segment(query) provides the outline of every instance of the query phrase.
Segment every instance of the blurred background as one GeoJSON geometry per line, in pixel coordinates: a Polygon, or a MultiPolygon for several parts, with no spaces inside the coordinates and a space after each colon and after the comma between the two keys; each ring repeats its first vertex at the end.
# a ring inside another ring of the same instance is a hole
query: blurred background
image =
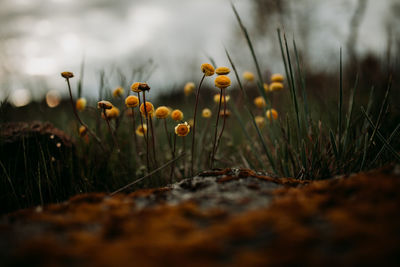
{"type": "MultiPolygon", "coordinates": [[[[254,66],[248,49],[228,1],[224,0],[172,0],[168,1],[146,0],[85,0],[0,0],[0,100],[7,98],[16,106],[23,106],[33,99],[42,99],[50,89],[56,95],[66,96],[65,82],[60,76],[60,72],[68,70],[78,75],[83,62],[85,71],[83,96],[98,97],[99,72],[114,73],[118,70],[124,72],[128,78],[135,69],[146,67],[141,79],[150,83],[153,95],[173,89],[181,90],[184,83],[192,80],[197,83],[201,76],[199,65],[213,58],[218,65],[229,65],[224,53],[224,47],[228,48],[241,71],[247,70],[254,71],[254,66]]],[[[233,1],[250,33],[263,70],[270,72],[284,72],[276,32],[278,27],[284,30],[290,38],[295,37],[308,72],[338,72],[338,61],[339,47],[343,47],[344,61],[352,63],[373,58],[381,65],[389,66],[398,62],[400,38],[400,0],[373,1],[369,0],[342,0],[330,1],[308,0],[250,0],[246,1],[233,1]]],[[[107,85],[111,89],[118,86],[118,79],[111,74],[107,85]]]]}

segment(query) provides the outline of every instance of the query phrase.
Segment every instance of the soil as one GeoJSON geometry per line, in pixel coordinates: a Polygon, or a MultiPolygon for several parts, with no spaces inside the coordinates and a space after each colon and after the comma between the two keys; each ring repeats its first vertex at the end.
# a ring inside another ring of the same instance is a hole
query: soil
{"type": "Polygon", "coordinates": [[[103,193],[78,195],[63,203],[22,210],[3,216],[0,222],[0,257],[2,266],[18,265],[43,266],[231,266],[298,265],[338,266],[371,265],[400,265],[400,171],[398,166],[342,177],[338,177],[322,181],[303,181],[276,178],[249,170],[229,169],[204,173],[191,179],[186,179],[169,187],[137,191],[127,194],[118,194],[111,197],[103,193]]]}

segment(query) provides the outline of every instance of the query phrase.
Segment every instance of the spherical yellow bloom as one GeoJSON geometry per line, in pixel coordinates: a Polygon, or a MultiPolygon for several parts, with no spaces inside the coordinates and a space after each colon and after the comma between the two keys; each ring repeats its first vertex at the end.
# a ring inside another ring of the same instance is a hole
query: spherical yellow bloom
{"type": "Polygon", "coordinates": [[[243,78],[247,81],[253,81],[254,79],[254,74],[252,72],[246,71],[243,73],[243,78]]]}
{"type": "Polygon", "coordinates": [[[88,130],[85,126],[81,125],[79,128],[79,135],[80,137],[84,137],[87,133],[87,129],[88,130]]]}
{"type": "Polygon", "coordinates": [[[279,91],[283,89],[283,83],[279,82],[274,82],[270,84],[270,91],[279,91]]]}
{"type": "Polygon", "coordinates": [[[229,77],[224,75],[219,75],[221,76],[217,76],[215,80],[215,86],[221,89],[224,89],[230,86],[231,85],[231,81],[229,77]]]}
{"type": "MultiPolygon", "coordinates": [[[[119,117],[120,113],[120,111],[117,107],[113,106],[111,109],[107,109],[105,112],[107,117],[107,119],[114,119],[118,117],[119,117]]],[[[102,118],[105,119],[104,114],[103,112],[102,114],[102,118]]]]}
{"type": "Polygon", "coordinates": [[[144,123],[142,128],[142,125],[139,125],[136,130],[137,131],[135,131],[138,136],[144,136],[147,132],[147,125],[145,124],[144,123]]]}
{"type": "Polygon", "coordinates": [[[258,127],[259,128],[263,128],[265,125],[265,118],[262,116],[256,116],[254,119],[256,124],[258,127]]]}
{"type": "Polygon", "coordinates": [[[263,86],[265,92],[269,92],[270,88],[269,90],[269,87],[267,83],[264,83],[263,86]]]}
{"type": "Polygon", "coordinates": [[[140,111],[143,116],[146,116],[146,112],[147,112],[147,115],[152,115],[152,114],[154,111],[154,107],[152,103],[147,101],[146,104],[146,111],[145,111],[144,107],[144,103],[142,103],[140,107],[140,111]]]}
{"type": "Polygon", "coordinates": [[[260,97],[257,97],[254,99],[254,103],[257,108],[262,108],[266,107],[266,103],[264,98],[262,96],[258,96],[260,97]]]}
{"type": "Polygon", "coordinates": [[[136,82],[131,85],[131,89],[133,92],[137,92],[138,93],[144,91],[149,91],[150,89],[150,88],[147,83],[140,82],[136,82]]]}
{"type": "Polygon", "coordinates": [[[170,111],[168,107],[164,106],[162,106],[158,107],[155,111],[155,116],[160,119],[164,119],[168,117],[170,115],[170,111]]]}
{"type": "Polygon", "coordinates": [[[206,108],[205,107],[202,111],[202,117],[205,118],[210,118],[212,115],[212,113],[210,109],[206,108]]]}
{"type": "Polygon", "coordinates": [[[131,95],[129,96],[125,99],[125,103],[126,107],[130,108],[137,107],[139,105],[139,101],[138,97],[131,95]]]}
{"type": "Polygon", "coordinates": [[[226,116],[224,117],[230,117],[231,116],[231,112],[229,110],[223,111],[225,110],[221,110],[219,115],[222,117],[226,116]]]}
{"type": "Polygon", "coordinates": [[[122,96],[124,93],[124,89],[121,87],[116,88],[113,92],[113,96],[114,98],[118,97],[122,97],[122,96]]]}
{"type": "Polygon", "coordinates": [[[219,75],[225,75],[230,73],[230,69],[227,67],[219,67],[214,71],[219,75]]]}
{"type": "Polygon", "coordinates": [[[65,71],[67,72],[63,72],[62,71],[61,76],[67,79],[75,77],[73,76],[75,75],[71,72],[65,71]]]}
{"type": "Polygon", "coordinates": [[[213,66],[211,64],[205,63],[201,65],[201,68],[202,72],[206,75],[204,76],[210,76],[214,75],[215,70],[213,66]]]}
{"type": "Polygon", "coordinates": [[[83,111],[85,109],[87,102],[85,98],[79,98],[76,102],[76,109],[79,111],[83,111]]]}
{"type": "Polygon", "coordinates": [[[278,117],[278,112],[274,109],[270,109],[266,111],[266,115],[269,120],[273,120],[272,119],[276,120],[278,117]]]}
{"type": "MultiPolygon", "coordinates": [[[[214,101],[215,103],[219,103],[220,102],[220,98],[221,94],[218,94],[214,95],[214,101]]],[[[225,99],[227,103],[228,101],[229,103],[230,97],[229,95],[225,95],[225,99]]],[[[222,94],[221,104],[222,103],[224,103],[224,98],[222,94]]]]}
{"type": "Polygon", "coordinates": [[[104,100],[102,100],[98,102],[97,107],[100,109],[111,109],[113,106],[111,102],[104,100]]]}
{"type": "Polygon", "coordinates": [[[189,134],[190,130],[190,125],[186,122],[178,124],[175,128],[175,133],[179,136],[185,136],[189,134]]]}
{"type": "Polygon", "coordinates": [[[188,82],[184,87],[184,93],[187,97],[188,96],[193,93],[193,92],[195,88],[195,84],[192,82],[188,82]]]}
{"type": "Polygon", "coordinates": [[[181,110],[177,109],[175,110],[173,110],[171,114],[171,118],[176,121],[182,121],[183,119],[183,114],[181,110]]]}
{"type": "Polygon", "coordinates": [[[284,79],[283,75],[279,74],[275,73],[277,74],[272,74],[271,77],[271,82],[283,82],[284,80],[284,79]]]}

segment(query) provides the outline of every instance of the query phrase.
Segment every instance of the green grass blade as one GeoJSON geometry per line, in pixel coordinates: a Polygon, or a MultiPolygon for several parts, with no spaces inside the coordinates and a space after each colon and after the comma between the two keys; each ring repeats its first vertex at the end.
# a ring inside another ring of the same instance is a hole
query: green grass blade
{"type": "Polygon", "coordinates": [[[359,171],[362,171],[364,167],[365,162],[368,149],[368,133],[366,133],[364,139],[364,143],[363,156],[359,171]]]}
{"type": "Polygon", "coordinates": [[[298,135],[299,144],[300,146],[300,135],[301,129],[300,125],[299,112],[298,102],[296,92],[295,80],[294,79],[293,71],[292,67],[290,54],[288,46],[287,41],[285,34],[283,34],[284,41],[286,50],[286,54],[288,62],[288,68],[290,73],[291,85],[292,95],[292,99],[295,109],[296,116],[297,122],[298,132],[297,137],[298,135]]]}
{"type": "Polygon", "coordinates": [[[391,87],[392,80],[392,76],[390,76],[389,79],[387,88],[385,93],[384,100],[383,100],[381,105],[380,110],[376,124],[376,129],[375,127],[370,139],[371,142],[374,138],[376,134],[379,129],[383,115],[384,111],[385,110],[388,99],[389,94],[391,87]]]}
{"type": "Polygon", "coordinates": [[[267,102],[267,97],[265,91],[263,87],[263,80],[261,71],[257,58],[255,54],[254,48],[251,41],[250,37],[246,28],[242,22],[242,21],[234,5],[231,3],[232,8],[236,18],[242,31],[245,36],[248,45],[254,62],[256,67],[258,77],[259,81],[257,84],[258,90],[259,88],[260,93],[264,98],[267,102]]]}
{"type": "Polygon", "coordinates": [[[229,102],[228,101],[229,108],[232,110],[236,117],[239,122],[239,124],[246,138],[248,139],[251,149],[252,152],[262,168],[265,169],[266,167],[262,161],[261,160],[255,148],[253,143],[254,141],[250,136],[248,132],[245,127],[245,125],[240,115],[240,113],[235,105],[229,102]]]}
{"type": "MultiPolygon", "coordinates": [[[[388,143],[390,144],[390,143],[395,136],[397,132],[400,128],[400,124],[397,125],[397,126],[392,132],[387,140],[388,143]]],[[[383,151],[385,150],[386,146],[387,145],[382,146],[381,148],[374,159],[371,163],[372,166],[378,159],[383,151]]]]}
{"type": "Polygon", "coordinates": [[[338,147],[339,161],[342,151],[342,114],[343,94],[343,82],[342,63],[342,48],[340,48],[339,76],[339,92],[338,111],[338,147]]]}
{"type": "MultiPolygon", "coordinates": [[[[383,142],[396,158],[399,162],[400,161],[400,157],[399,153],[395,151],[395,150],[388,142],[383,136],[377,128],[377,127],[371,120],[363,107],[361,107],[361,109],[363,113],[370,125],[373,129],[373,132],[377,135],[379,139],[383,142]]],[[[370,142],[374,140],[373,139],[371,140],[370,138],[370,142]]]]}
{"type": "Polygon", "coordinates": [[[348,109],[346,126],[345,131],[345,136],[343,145],[344,149],[348,147],[347,146],[349,138],[350,124],[353,111],[354,101],[354,97],[355,93],[358,83],[358,75],[357,73],[354,86],[351,90],[351,92],[349,100],[349,105],[348,109]]]}
{"type": "Polygon", "coordinates": [[[264,138],[261,133],[255,121],[255,117],[254,115],[249,108],[247,104],[248,102],[247,94],[246,93],[242,86],[242,84],[240,80],[239,75],[235,66],[230,56],[228,51],[225,49],[226,54],[234,72],[239,86],[242,92],[245,99],[244,103],[245,102],[244,106],[245,108],[248,112],[251,118],[252,122],[256,129],[259,139],[266,154],[273,170],[276,174],[277,173],[276,166],[275,162],[265,142],[264,138]]]}
{"type": "Polygon", "coordinates": [[[329,130],[330,140],[334,154],[337,161],[339,160],[339,156],[337,146],[334,135],[332,130],[331,129],[329,130]]]}
{"type": "Polygon", "coordinates": [[[302,91],[303,105],[304,110],[305,120],[306,129],[310,128],[309,127],[308,123],[310,119],[307,97],[305,81],[304,75],[303,75],[301,70],[299,57],[297,48],[296,43],[294,37],[293,39],[293,44],[296,60],[297,70],[300,81],[300,83],[302,91]]]}

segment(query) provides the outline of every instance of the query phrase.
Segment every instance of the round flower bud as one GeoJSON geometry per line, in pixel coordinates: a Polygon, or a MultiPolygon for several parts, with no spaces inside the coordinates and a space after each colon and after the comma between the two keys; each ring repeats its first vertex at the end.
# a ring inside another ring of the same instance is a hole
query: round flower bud
{"type": "Polygon", "coordinates": [[[145,111],[144,107],[144,103],[143,102],[140,106],[140,111],[143,116],[146,116],[146,112],[147,112],[147,115],[152,115],[152,114],[154,111],[154,107],[152,103],[150,102],[146,102],[146,111],[145,111]]]}
{"type": "Polygon", "coordinates": [[[158,107],[155,111],[155,116],[160,119],[164,119],[168,117],[170,115],[170,111],[168,107],[164,106],[162,106],[158,107]]]}
{"type": "Polygon", "coordinates": [[[219,75],[226,75],[230,73],[230,69],[227,67],[219,67],[214,71],[219,75]]]}
{"type": "Polygon", "coordinates": [[[204,76],[210,76],[214,75],[215,70],[213,66],[211,64],[205,63],[201,65],[201,68],[202,72],[206,75],[204,76]]]}
{"type": "Polygon", "coordinates": [[[71,72],[65,71],[67,72],[63,72],[62,71],[61,76],[67,79],[75,77],[73,76],[75,75],[71,72]]]}
{"type": "Polygon", "coordinates": [[[225,110],[221,110],[219,115],[221,116],[219,117],[227,117],[227,118],[231,116],[231,112],[229,110],[223,111],[225,110]]]}
{"type": "Polygon", "coordinates": [[[266,115],[269,120],[273,120],[271,119],[276,120],[278,117],[278,112],[274,109],[270,109],[266,111],[266,115]]]}
{"type": "Polygon", "coordinates": [[[179,124],[175,127],[175,133],[179,136],[185,136],[189,134],[190,130],[190,125],[186,122],[179,124]]]}
{"type": "Polygon", "coordinates": [[[171,114],[171,118],[176,121],[182,121],[183,119],[183,115],[182,111],[181,111],[178,109],[174,110],[173,110],[171,114]]]}
{"type": "Polygon", "coordinates": [[[243,78],[247,81],[253,81],[254,79],[254,74],[252,72],[246,71],[243,73],[243,78]]]}
{"type": "Polygon", "coordinates": [[[219,75],[221,76],[217,76],[215,80],[215,86],[221,89],[224,89],[230,86],[231,85],[231,81],[229,77],[224,75],[219,75]]]}
{"type": "Polygon", "coordinates": [[[81,125],[79,128],[79,135],[80,137],[84,137],[87,133],[87,129],[88,130],[85,126],[81,125]]]}
{"type": "Polygon", "coordinates": [[[283,85],[281,82],[274,82],[270,84],[270,91],[278,91],[282,90],[284,86],[283,85]]]}
{"type": "Polygon", "coordinates": [[[116,88],[113,92],[113,97],[115,98],[119,97],[122,97],[124,93],[124,89],[121,87],[116,88]]]}
{"type": "Polygon", "coordinates": [[[139,105],[139,101],[138,97],[131,95],[129,96],[125,99],[125,103],[126,107],[130,108],[137,107],[139,105]]]}
{"type": "Polygon", "coordinates": [[[192,82],[188,82],[184,87],[184,93],[187,97],[188,96],[193,93],[195,86],[196,85],[192,82]]]}
{"type": "Polygon", "coordinates": [[[212,115],[212,113],[210,109],[206,108],[205,107],[202,111],[202,117],[205,118],[210,118],[212,115]]]}
{"type": "MultiPolygon", "coordinates": [[[[214,97],[214,99],[213,99],[215,103],[219,103],[220,101],[220,99],[221,95],[219,94],[215,94],[214,97]]],[[[230,97],[229,95],[225,95],[225,99],[227,103],[228,101],[229,103],[230,97]]],[[[224,103],[224,98],[222,94],[221,104],[222,103],[224,103]]]]}
{"type": "Polygon", "coordinates": [[[254,99],[254,103],[257,108],[262,108],[266,107],[266,103],[264,98],[262,96],[258,96],[260,97],[257,97],[254,99]]]}
{"type": "Polygon", "coordinates": [[[264,90],[266,93],[269,92],[269,87],[267,83],[264,83],[263,86],[264,90]]]}
{"type": "Polygon", "coordinates": [[[284,80],[284,79],[283,75],[279,74],[272,74],[271,77],[271,82],[283,82],[284,80]]]}
{"type": "Polygon", "coordinates": [[[263,128],[265,125],[265,118],[262,116],[255,116],[254,121],[255,119],[255,122],[258,127],[259,128],[263,128]]]}
{"type": "Polygon", "coordinates": [[[147,125],[145,124],[144,123],[142,128],[142,125],[139,125],[136,130],[137,131],[135,131],[138,136],[144,136],[147,132],[147,125]]]}
{"type": "Polygon", "coordinates": [[[85,98],[79,98],[76,102],[76,109],[79,111],[83,111],[85,109],[87,102],[85,98]]]}
{"type": "MultiPolygon", "coordinates": [[[[105,111],[107,119],[114,119],[118,117],[119,117],[120,113],[120,111],[117,107],[114,106],[110,109],[108,109],[105,111]]],[[[105,119],[104,114],[103,112],[102,114],[102,118],[105,119]]]]}
{"type": "Polygon", "coordinates": [[[100,109],[111,109],[113,106],[111,102],[104,100],[102,100],[97,103],[97,107],[100,109]]]}

